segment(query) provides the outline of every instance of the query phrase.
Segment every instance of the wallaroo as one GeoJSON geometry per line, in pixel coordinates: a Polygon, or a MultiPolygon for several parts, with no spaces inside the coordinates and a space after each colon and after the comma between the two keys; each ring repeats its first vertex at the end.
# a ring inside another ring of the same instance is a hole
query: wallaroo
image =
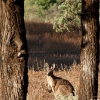
{"type": "Polygon", "coordinates": [[[55,64],[51,64],[53,65],[49,68],[49,67],[48,63],[45,63],[45,67],[47,72],[47,78],[48,88],[48,92],[53,92],[55,97],[61,95],[65,96],[69,96],[71,93],[74,97],[74,88],[71,83],[67,80],[64,79],[60,77],[55,76],[53,73],[53,72],[55,68],[55,64]]]}

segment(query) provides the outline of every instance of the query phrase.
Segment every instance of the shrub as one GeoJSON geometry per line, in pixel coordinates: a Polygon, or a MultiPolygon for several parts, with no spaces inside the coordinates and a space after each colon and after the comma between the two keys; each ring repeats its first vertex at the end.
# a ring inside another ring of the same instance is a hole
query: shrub
{"type": "Polygon", "coordinates": [[[69,31],[72,30],[79,29],[80,27],[80,17],[78,16],[81,12],[81,3],[82,5],[81,0],[65,0],[65,2],[64,2],[60,5],[58,7],[59,11],[60,11],[58,16],[57,16],[54,24],[53,27],[57,32],[61,31],[61,32],[66,29],[69,31]]]}

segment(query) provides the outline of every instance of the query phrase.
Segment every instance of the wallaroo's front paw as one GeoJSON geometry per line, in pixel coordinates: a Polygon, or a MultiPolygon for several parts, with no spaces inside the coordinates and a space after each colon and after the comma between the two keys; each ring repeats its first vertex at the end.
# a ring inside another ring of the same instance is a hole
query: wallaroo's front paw
{"type": "Polygon", "coordinates": [[[53,90],[48,90],[49,93],[53,92],[51,91],[53,90]]]}

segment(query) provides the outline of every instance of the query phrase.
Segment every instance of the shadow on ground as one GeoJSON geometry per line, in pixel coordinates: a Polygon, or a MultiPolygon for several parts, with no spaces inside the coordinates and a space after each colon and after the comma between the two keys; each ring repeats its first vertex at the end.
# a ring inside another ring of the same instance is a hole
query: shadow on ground
{"type": "Polygon", "coordinates": [[[75,61],[78,63],[80,62],[79,57],[80,59],[80,50],[81,32],[70,32],[56,33],[53,29],[51,24],[40,23],[26,22],[26,32],[28,48],[29,55],[28,64],[29,67],[35,69],[35,70],[39,70],[43,69],[45,61],[46,62],[51,66],[54,62],[58,67],[58,68],[67,66],[67,67],[73,64],[74,60],[75,61]]]}

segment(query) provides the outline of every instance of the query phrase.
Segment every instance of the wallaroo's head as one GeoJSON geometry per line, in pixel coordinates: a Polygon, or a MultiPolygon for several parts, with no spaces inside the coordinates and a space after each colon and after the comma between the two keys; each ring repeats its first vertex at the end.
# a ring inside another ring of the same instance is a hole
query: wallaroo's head
{"type": "Polygon", "coordinates": [[[55,64],[52,64],[52,66],[50,68],[47,62],[46,64],[45,62],[45,66],[46,70],[48,76],[52,76],[53,74],[53,72],[55,68],[55,64]]]}

